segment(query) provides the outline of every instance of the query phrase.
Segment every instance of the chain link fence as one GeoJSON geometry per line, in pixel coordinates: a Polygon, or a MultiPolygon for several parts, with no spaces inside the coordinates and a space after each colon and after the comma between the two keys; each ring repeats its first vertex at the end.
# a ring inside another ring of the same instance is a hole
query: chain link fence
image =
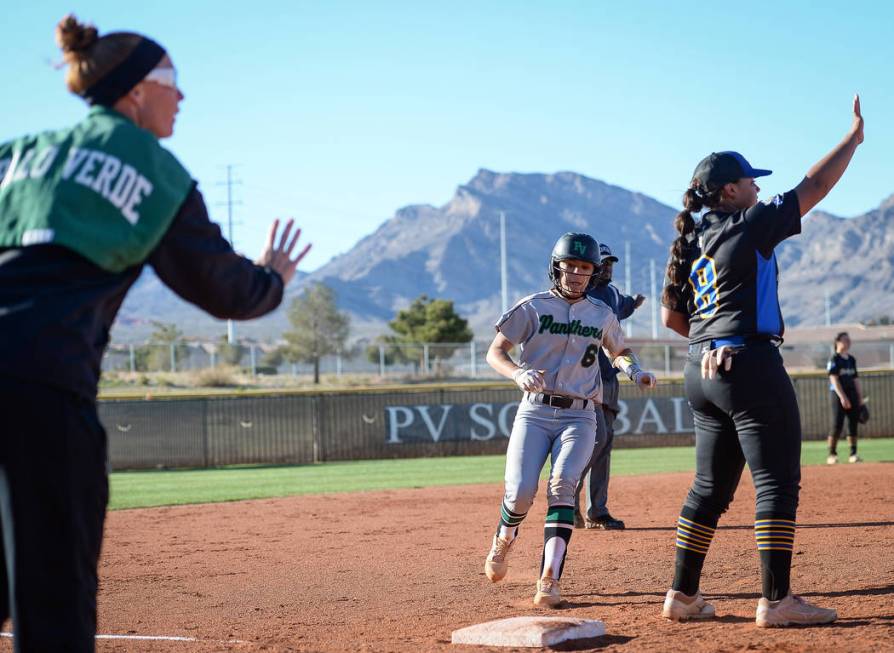
{"type": "MultiPolygon", "coordinates": [[[[500,378],[485,361],[488,342],[473,341],[468,343],[428,343],[409,345],[361,345],[350,351],[323,357],[320,362],[320,374],[338,377],[354,375],[384,379],[423,378],[448,380],[495,379],[500,378]]],[[[251,374],[302,376],[311,375],[313,367],[310,363],[287,361],[276,345],[257,343],[230,345],[210,343],[180,342],[176,343],[109,346],[103,360],[103,371],[139,373],[203,371],[223,366],[237,367],[251,374]]],[[[645,367],[663,377],[679,376],[682,372],[688,347],[683,341],[631,340],[630,345],[639,355],[645,367]]],[[[823,370],[832,352],[832,346],[821,344],[784,345],[781,350],[787,369],[794,371],[823,370]]],[[[856,357],[860,369],[894,369],[894,342],[855,342],[850,352],[856,357]]]]}

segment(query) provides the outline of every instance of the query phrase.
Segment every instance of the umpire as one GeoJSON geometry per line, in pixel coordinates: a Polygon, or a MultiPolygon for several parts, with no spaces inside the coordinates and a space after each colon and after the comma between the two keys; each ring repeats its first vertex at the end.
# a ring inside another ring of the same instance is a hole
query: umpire
{"type": "MultiPolygon", "coordinates": [[[[576,492],[575,511],[575,528],[595,528],[609,530],[618,530],[626,528],[624,522],[611,516],[607,506],[607,499],[610,471],[610,460],[614,434],[613,424],[619,411],[619,383],[617,378],[618,370],[613,367],[601,348],[598,360],[603,386],[603,400],[602,404],[605,432],[597,435],[599,439],[590,462],[582,475],[576,492]],[[588,503],[586,519],[581,513],[580,496],[586,483],[588,487],[588,503]]],[[[605,303],[612,309],[619,321],[629,318],[645,301],[645,296],[638,294],[633,297],[624,294],[612,284],[613,266],[619,260],[604,242],[600,246],[600,265],[598,282],[587,294],[605,303]]]]}
{"type": "Polygon", "coordinates": [[[277,240],[278,221],[273,224],[267,247],[256,264],[236,254],[209,219],[203,199],[189,173],[158,141],[173,134],[174,119],[183,96],[176,83],[176,72],[166,51],[152,39],[130,32],[99,34],[69,15],[55,29],[67,66],[66,86],[91,106],[85,118],[70,128],[23,137],[0,145],[0,395],[4,422],[0,451],[0,521],[4,555],[0,560],[0,580],[9,590],[0,592],[0,622],[12,617],[16,651],[91,651],[95,650],[97,573],[108,494],[106,434],[97,417],[96,398],[101,362],[118,309],[147,262],[175,293],[219,318],[248,319],[268,313],[280,304],[284,289],[304,253],[291,257],[299,232],[290,239],[291,220],[277,240]]]}

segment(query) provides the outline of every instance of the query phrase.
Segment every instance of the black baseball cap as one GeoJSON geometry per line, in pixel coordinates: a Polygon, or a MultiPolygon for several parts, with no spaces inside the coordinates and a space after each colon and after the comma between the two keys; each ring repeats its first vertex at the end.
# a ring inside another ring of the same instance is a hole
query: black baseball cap
{"type": "Polygon", "coordinates": [[[714,152],[703,159],[697,166],[693,174],[693,178],[706,185],[721,185],[737,181],[742,178],[756,178],[772,174],[771,170],[753,168],[749,163],[740,153],[733,151],[714,152]]]}
{"type": "Polygon", "coordinates": [[[600,251],[600,258],[602,262],[610,261],[613,262],[617,262],[619,261],[618,257],[614,256],[609,246],[604,243],[600,243],[599,247],[600,251]]]}

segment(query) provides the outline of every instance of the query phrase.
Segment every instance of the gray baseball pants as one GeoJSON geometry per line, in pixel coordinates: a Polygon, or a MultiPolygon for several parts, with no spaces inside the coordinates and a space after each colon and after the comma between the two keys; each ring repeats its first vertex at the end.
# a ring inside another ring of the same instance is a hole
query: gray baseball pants
{"type": "Polygon", "coordinates": [[[533,403],[522,399],[513,424],[506,455],[505,488],[504,501],[506,508],[515,513],[524,514],[530,509],[537,492],[540,475],[547,458],[552,462],[547,489],[548,506],[574,506],[576,489],[582,474],[591,458],[597,431],[604,428],[601,409],[577,410],[556,408],[533,403]]]}

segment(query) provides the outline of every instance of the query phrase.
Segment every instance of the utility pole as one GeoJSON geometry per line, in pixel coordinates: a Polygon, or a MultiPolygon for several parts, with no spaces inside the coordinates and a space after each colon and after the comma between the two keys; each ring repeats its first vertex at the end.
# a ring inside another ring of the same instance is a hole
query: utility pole
{"type": "MultiPolygon", "coordinates": [[[[625,241],[625,253],[624,257],[625,277],[625,294],[632,297],[631,268],[631,250],[629,241],[625,241]]],[[[626,337],[631,338],[633,333],[632,328],[632,319],[625,320],[626,332],[626,337]]]]}
{"type": "Polygon", "coordinates": [[[824,298],[825,302],[825,325],[830,327],[831,323],[830,296],[828,288],[825,288],[825,294],[824,298]]]}
{"type": "Polygon", "coordinates": [[[506,225],[505,214],[502,210],[500,213],[500,249],[501,271],[501,295],[502,313],[505,314],[509,308],[508,303],[508,269],[506,239],[506,225]]]}
{"type": "MultiPolygon", "coordinates": [[[[226,164],[226,182],[217,182],[219,186],[226,185],[227,197],[225,204],[227,208],[228,234],[228,239],[232,247],[235,247],[233,229],[233,207],[241,202],[233,201],[233,186],[242,184],[240,180],[234,180],[233,173],[234,164],[226,164]]],[[[227,340],[230,345],[236,344],[235,326],[233,320],[227,319],[227,340]]]]}
{"type": "Polygon", "coordinates": [[[658,339],[658,303],[656,300],[657,294],[656,269],[655,260],[650,258],[650,299],[651,317],[652,337],[653,341],[658,339]]]}

